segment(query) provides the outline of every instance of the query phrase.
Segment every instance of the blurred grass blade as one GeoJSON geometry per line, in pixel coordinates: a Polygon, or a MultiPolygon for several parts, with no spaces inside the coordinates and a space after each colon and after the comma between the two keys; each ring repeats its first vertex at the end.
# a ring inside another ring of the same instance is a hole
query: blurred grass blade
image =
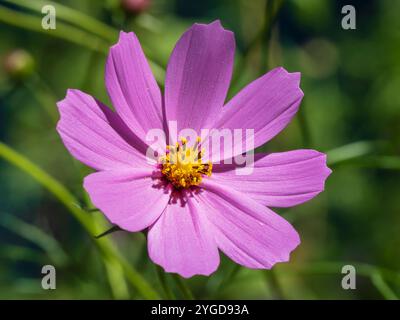
{"type": "Polygon", "coordinates": [[[173,278],[177,286],[181,292],[185,300],[194,300],[194,297],[190,289],[186,284],[182,278],[177,274],[175,274],[174,273],[173,278]]]}
{"type": "Polygon", "coordinates": [[[275,24],[276,20],[284,1],[282,0],[266,0],[265,8],[264,13],[264,24],[263,28],[261,32],[262,34],[261,36],[262,42],[260,60],[260,75],[264,74],[264,73],[270,69],[269,62],[268,64],[270,52],[270,43],[272,32],[273,27],[275,24]]]}
{"type": "MultiPolygon", "coordinates": [[[[28,159],[15,151],[0,141],[0,157],[3,158],[11,164],[17,167],[32,177],[54,195],[73,215],[91,236],[96,233],[96,229],[90,215],[75,205],[78,201],[64,186],[28,159]]],[[[119,254],[118,250],[109,238],[103,238],[93,242],[100,250],[104,260],[111,259],[118,263],[131,283],[145,299],[155,299],[159,298],[158,294],[136,270],[127,262],[123,256],[119,254]]]]}
{"type": "Polygon", "coordinates": [[[59,117],[56,106],[57,98],[56,96],[45,82],[43,81],[38,73],[34,73],[29,80],[24,82],[24,84],[43,109],[48,115],[49,119],[53,125],[56,123],[59,117]]]}
{"type": "Polygon", "coordinates": [[[110,286],[114,298],[119,299],[129,299],[130,296],[128,288],[125,281],[124,275],[124,271],[120,263],[114,259],[107,257],[105,261],[105,265],[110,286]]]}
{"type": "Polygon", "coordinates": [[[268,270],[264,270],[263,274],[268,286],[270,289],[272,293],[272,297],[277,300],[287,299],[285,292],[281,284],[281,282],[278,273],[276,269],[272,269],[268,270]]]}
{"type": "Polygon", "coordinates": [[[32,248],[22,247],[24,246],[10,245],[2,244],[0,247],[0,260],[4,261],[7,259],[13,261],[11,262],[25,261],[38,263],[43,262],[43,258],[46,256],[41,252],[32,248]]]}
{"type": "Polygon", "coordinates": [[[366,141],[361,141],[359,142],[351,143],[337,148],[327,152],[328,159],[327,161],[328,165],[335,165],[344,162],[352,160],[369,154],[373,152],[376,148],[376,142],[366,141]]]}
{"type": "Polygon", "coordinates": [[[284,1],[282,0],[266,0],[264,14],[264,21],[261,27],[258,31],[254,37],[246,46],[242,52],[242,55],[237,57],[238,62],[235,68],[231,83],[230,88],[228,95],[230,98],[232,95],[232,91],[237,85],[251,57],[251,53],[261,44],[265,49],[264,51],[260,56],[261,60],[261,74],[264,74],[267,70],[268,58],[268,54],[266,51],[270,41],[271,31],[284,1]]]}
{"type": "Polygon", "coordinates": [[[0,7],[0,22],[26,29],[42,33],[74,43],[93,50],[105,53],[108,51],[108,45],[106,41],[87,33],[75,27],[64,24],[61,22],[57,22],[57,28],[53,30],[46,30],[42,28],[41,17],[23,13],[1,6],[0,7]]]}
{"type": "Polygon", "coordinates": [[[48,190],[67,207],[74,216],[87,230],[91,231],[93,226],[89,215],[74,205],[74,203],[78,203],[74,196],[61,184],[43,170],[37,166],[28,159],[1,142],[0,143],[0,156],[13,165],[19,168],[28,174],[48,190]]]}
{"type": "MultiPolygon", "coordinates": [[[[46,30],[42,28],[41,21],[41,17],[15,11],[16,10],[9,9],[3,6],[0,6],[0,22],[26,29],[38,32],[74,43],[95,51],[107,54],[110,46],[110,41],[108,41],[79,28],[57,21],[57,28],[53,30],[46,30]]],[[[165,72],[163,68],[151,59],[151,49],[142,48],[150,58],[147,59],[155,77],[155,78],[159,84],[163,84],[165,76],[165,72]]]]}
{"type": "Polygon", "coordinates": [[[23,238],[35,244],[39,247],[45,251],[50,258],[56,265],[61,266],[65,265],[68,261],[68,257],[60,245],[53,237],[49,236],[35,225],[29,224],[12,215],[2,212],[1,213],[0,225],[9,230],[13,232],[23,238]]]}
{"type": "Polygon", "coordinates": [[[382,295],[385,299],[390,300],[400,300],[385,281],[382,276],[380,272],[376,272],[372,274],[371,279],[372,282],[376,288],[382,295]]]}
{"type": "Polygon", "coordinates": [[[400,157],[398,156],[378,156],[374,157],[366,158],[363,162],[364,165],[368,167],[379,168],[383,169],[396,170],[400,170],[400,157]]]}
{"type": "Polygon", "coordinates": [[[400,156],[394,156],[376,155],[377,152],[384,143],[381,141],[361,141],[359,142],[351,143],[334,149],[327,152],[329,166],[333,166],[344,163],[350,163],[365,167],[378,168],[383,169],[400,170],[400,156]]]}
{"type": "Polygon", "coordinates": [[[217,295],[223,291],[229,284],[231,284],[238,274],[241,269],[241,265],[237,264],[235,264],[230,271],[226,273],[226,275],[221,281],[217,288],[216,293],[217,295]]]}
{"type": "Polygon", "coordinates": [[[165,296],[168,300],[174,300],[176,299],[175,296],[173,292],[169,286],[167,281],[166,274],[162,268],[160,266],[156,265],[155,266],[157,275],[159,279],[161,285],[163,289],[165,296]]]}
{"type": "Polygon", "coordinates": [[[54,6],[56,11],[57,21],[57,29],[58,27],[58,20],[62,20],[94,34],[107,40],[110,42],[115,42],[118,37],[118,30],[115,29],[101,22],[94,18],[79,11],[55,2],[51,1],[47,1],[37,0],[33,1],[19,0],[4,0],[5,2],[14,4],[23,8],[32,10],[42,15],[41,11],[44,6],[49,5],[54,6]]]}

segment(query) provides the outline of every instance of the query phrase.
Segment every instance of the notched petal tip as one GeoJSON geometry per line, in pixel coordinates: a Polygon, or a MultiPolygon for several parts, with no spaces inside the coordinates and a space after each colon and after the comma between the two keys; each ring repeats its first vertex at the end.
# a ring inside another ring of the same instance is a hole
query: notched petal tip
{"type": "Polygon", "coordinates": [[[220,32],[224,33],[228,35],[228,34],[234,38],[234,33],[230,30],[224,28],[219,19],[218,19],[208,24],[204,23],[194,23],[187,31],[198,29],[206,29],[211,30],[216,33],[219,32],[220,32]]]}
{"type": "Polygon", "coordinates": [[[299,235],[297,231],[295,231],[297,236],[295,240],[294,239],[293,247],[287,251],[287,253],[282,257],[276,261],[271,265],[271,268],[275,266],[278,263],[287,263],[291,261],[292,260],[292,256],[295,251],[300,244],[301,244],[301,240],[299,235]]]}
{"type": "Polygon", "coordinates": [[[321,191],[321,192],[325,190],[325,185],[328,178],[332,173],[333,172],[332,169],[331,169],[326,165],[325,164],[324,172],[324,176],[323,187],[321,191]]]}
{"type": "Polygon", "coordinates": [[[211,25],[219,26],[220,28],[224,28],[223,27],[221,23],[220,19],[217,19],[215,20],[208,25],[213,26],[211,25]]]}
{"type": "Polygon", "coordinates": [[[119,34],[118,41],[111,46],[109,50],[109,53],[112,53],[115,49],[119,47],[125,43],[131,41],[138,41],[138,39],[136,35],[133,31],[127,32],[121,30],[119,34]]]}
{"type": "Polygon", "coordinates": [[[310,149],[303,149],[306,150],[309,152],[313,152],[315,154],[315,158],[321,158],[321,167],[323,167],[323,178],[324,176],[323,186],[321,190],[320,191],[321,193],[324,189],[324,187],[326,180],[332,172],[332,170],[328,167],[327,160],[327,154],[316,150],[310,149]]]}
{"type": "Polygon", "coordinates": [[[300,88],[301,74],[301,72],[288,72],[284,67],[280,66],[278,67],[277,67],[268,72],[267,74],[279,74],[284,77],[296,83],[300,90],[302,94],[304,95],[300,88]]]}
{"type": "Polygon", "coordinates": [[[68,88],[66,91],[66,93],[63,99],[56,102],[57,107],[59,107],[60,109],[60,107],[63,103],[64,102],[72,95],[74,90],[77,90],[75,89],[68,88]]]}
{"type": "Polygon", "coordinates": [[[66,93],[63,99],[56,102],[56,105],[58,109],[60,117],[56,127],[56,129],[59,133],[61,123],[60,123],[63,117],[63,109],[65,109],[68,102],[68,100],[74,99],[73,98],[73,96],[76,95],[76,92],[81,92],[79,91],[81,90],[68,88],[66,91],[66,93]]]}
{"type": "Polygon", "coordinates": [[[216,20],[205,26],[211,27],[214,27],[219,30],[234,37],[234,33],[230,30],[225,28],[224,27],[219,19],[216,20]]]}
{"type": "MultiPolygon", "coordinates": [[[[317,156],[321,157],[321,161],[323,162],[324,183],[324,185],[327,178],[328,178],[333,171],[328,167],[327,160],[327,154],[314,150],[312,150],[316,152],[317,156]]],[[[323,188],[321,191],[322,191],[325,189],[323,188]]]]}
{"type": "Polygon", "coordinates": [[[287,263],[291,261],[292,257],[291,257],[297,248],[301,243],[301,239],[299,234],[292,224],[285,220],[290,229],[290,233],[287,234],[288,238],[290,238],[287,242],[291,244],[285,244],[285,250],[282,250],[280,255],[276,257],[276,259],[272,261],[271,261],[269,266],[265,265],[263,265],[262,269],[272,269],[276,264],[281,263],[287,263]]]}

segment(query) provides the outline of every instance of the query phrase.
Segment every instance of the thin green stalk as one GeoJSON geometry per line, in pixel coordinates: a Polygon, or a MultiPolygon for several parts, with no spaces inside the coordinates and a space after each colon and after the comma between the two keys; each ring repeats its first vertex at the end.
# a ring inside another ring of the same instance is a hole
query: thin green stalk
{"type": "Polygon", "coordinates": [[[273,27],[275,23],[279,12],[283,4],[283,0],[266,0],[265,11],[265,17],[264,26],[262,32],[262,49],[260,69],[261,69],[261,74],[264,74],[269,68],[268,62],[269,54],[270,43],[272,32],[273,27]]]}
{"type": "MultiPolygon", "coordinates": [[[[0,141],[0,156],[13,165],[17,167],[29,175],[49,191],[67,208],[90,235],[96,234],[96,227],[92,218],[89,214],[83,210],[76,206],[77,200],[63,185],[28,159],[15,151],[0,141]]],[[[157,293],[147,282],[120,254],[115,246],[109,238],[105,237],[94,242],[105,259],[112,259],[120,264],[127,278],[143,297],[147,299],[156,299],[159,297],[157,293]]]]}
{"type": "Polygon", "coordinates": [[[119,262],[112,258],[106,258],[104,262],[112,294],[115,299],[121,299],[126,300],[130,297],[128,288],[126,284],[124,275],[124,271],[122,267],[119,262]]]}
{"type": "Polygon", "coordinates": [[[400,170],[400,156],[369,156],[371,157],[366,157],[362,159],[359,159],[358,164],[361,166],[372,168],[375,168],[391,170],[400,170]]]}
{"type": "Polygon", "coordinates": [[[181,292],[185,300],[194,300],[194,297],[190,289],[179,275],[175,274],[174,273],[173,278],[177,286],[181,292]]]}
{"type": "Polygon", "coordinates": [[[327,152],[328,160],[328,165],[334,165],[361,157],[369,154],[375,150],[376,146],[376,142],[370,141],[359,141],[342,146],[334,149],[327,152]]]}
{"type": "Polygon", "coordinates": [[[55,2],[51,1],[35,0],[36,1],[16,0],[3,0],[6,2],[14,4],[23,8],[32,10],[40,14],[42,9],[46,5],[50,5],[54,7],[56,11],[57,23],[58,25],[58,19],[63,20],[80,28],[94,34],[111,42],[115,42],[118,36],[118,30],[115,29],[101,22],[94,18],[79,11],[55,2]]]}
{"type": "Polygon", "coordinates": [[[218,286],[216,293],[219,294],[222,290],[223,292],[224,288],[230,284],[238,274],[241,269],[241,266],[238,264],[234,264],[233,268],[230,271],[222,280],[218,286]]]}
{"type": "Polygon", "coordinates": [[[52,124],[56,123],[58,119],[58,114],[56,109],[56,105],[57,99],[55,95],[36,72],[29,80],[24,83],[26,87],[34,97],[50,118],[52,124]]]}
{"type": "Polygon", "coordinates": [[[48,30],[42,28],[41,17],[23,13],[0,6],[0,22],[26,29],[42,33],[80,45],[89,49],[105,53],[108,51],[108,46],[107,42],[99,38],[72,26],[70,26],[61,22],[57,22],[57,27],[53,31],[52,29],[48,30]]]}
{"type": "Polygon", "coordinates": [[[394,292],[385,281],[382,276],[380,272],[375,272],[371,277],[372,282],[376,288],[382,295],[385,299],[390,300],[400,300],[394,292]]]}
{"type": "Polygon", "coordinates": [[[60,245],[57,240],[47,234],[39,228],[34,225],[29,224],[13,215],[4,212],[0,212],[0,225],[3,227],[16,234],[20,237],[29,241],[35,244],[42,249],[55,264],[59,266],[63,266],[67,264],[68,260],[68,256],[67,255],[60,245]]]}
{"type": "MultiPolygon", "coordinates": [[[[270,38],[270,32],[282,5],[284,0],[266,0],[266,16],[264,22],[262,26],[255,36],[249,43],[242,52],[242,56],[239,61],[232,79],[231,84],[231,88],[234,88],[239,80],[241,75],[243,74],[243,70],[246,66],[251,53],[259,44],[265,40],[265,46],[268,46],[270,38]],[[272,12],[269,11],[272,10],[272,12]]],[[[266,72],[266,68],[262,68],[262,73],[266,72]]]]}
{"type": "MultiPolygon", "coordinates": [[[[123,269],[120,263],[114,258],[103,259],[108,280],[111,291],[113,297],[117,299],[123,299],[125,300],[130,298],[130,295],[123,269]]],[[[101,215],[91,215],[93,221],[95,233],[95,237],[94,238],[98,240],[100,237],[99,233],[106,229],[109,225],[109,223],[105,221],[104,217],[101,215]]],[[[82,197],[84,205],[84,208],[92,208],[93,206],[87,193],[81,187],[82,193],[82,197]]],[[[82,181],[85,175],[82,164],[74,160],[75,167],[78,169],[80,176],[80,181],[82,181]]],[[[83,209],[88,213],[92,211],[83,209]]]]}
{"type": "Polygon", "coordinates": [[[329,166],[334,166],[344,164],[356,164],[359,166],[392,170],[400,170],[400,156],[392,156],[378,155],[376,154],[380,146],[384,144],[382,141],[359,141],[336,148],[327,152],[329,166]]]}
{"type": "MultiPolygon", "coordinates": [[[[58,20],[56,29],[46,30],[42,28],[41,21],[41,17],[15,11],[2,6],[0,6],[0,22],[29,30],[34,31],[65,40],[70,42],[107,55],[110,44],[110,39],[99,38],[97,35],[91,34],[86,31],[81,29],[79,24],[75,27],[64,23],[58,20]]],[[[163,84],[165,76],[165,72],[162,67],[151,59],[148,59],[149,64],[154,74],[155,78],[159,84],[163,84]]],[[[151,50],[143,48],[147,55],[151,54],[151,50]]],[[[79,21],[75,16],[74,21],[79,21]]],[[[74,15],[77,11],[73,11],[74,15]]],[[[113,44],[114,40],[111,41],[113,44]]]]}
{"type": "Polygon", "coordinates": [[[282,287],[278,277],[277,270],[271,269],[269,270],[265,270],[264,272],[264,276],[267,282],[267,283],[272,290],[272,296],[276,299],[285,299],[285,293],[282,287]]]}
{"type": "Polygon", "coordinates": [[[305,99],[303,98],[302,104],[297,113],[297,118],[299,122],[299,126],[301,134],[303,140],[303,144],[305,148],[311,148],[313,147],[312,142],[311,133],[309,128],[307,119],[306,114],[306,108],[305,99]]]}
{"type": "Polygon", "coordinates": [[[59,199],[81,224],[89,231],[93,231],[93,225],[89,216],[73,204],[78,202],[72,194],[62,185],[48,174],[25,157],[15,151],[0,141],[0,156],[13,165],[19,168],[27,173],[52,193],[59,199]]]}
{"type": "Polygon", "coordinates": [[[45,258],[44,254],[32,248],[28,248],[23,246],[11,245],[2,244],[0,247],[0,259],[3,261],[10,260],[13,262],[17,262],[24,261],[33,262],[39,264],[43,262],[45,258]]]}
{"type": "Polygon", "coordinates": [[[167,280],[165,272],[162,269],[162,268],[157,265],[155,265],[157,275],[164,292],[165,295],[168,300],[175,300],[176,298],[173,292],[169,286],[167,280]]]}
{"type": "MultiPolygon", "coordinates": [[[[119,261],[108,253],[106,253],[106,259],[104,259],[104,262],[110,287],[114,298],[119,299],[129,299],[130,296],[127,284],[124,275],[124,271],[119,261]]],[[[94,225],[95,230],[99,230],[104,228],[105,224],[104,220],[101,215],[92,217],[94,225]]],[[[113,244],[109,238],[112,248],[109,250],[115,250],[117,249],[113,244]]]]}

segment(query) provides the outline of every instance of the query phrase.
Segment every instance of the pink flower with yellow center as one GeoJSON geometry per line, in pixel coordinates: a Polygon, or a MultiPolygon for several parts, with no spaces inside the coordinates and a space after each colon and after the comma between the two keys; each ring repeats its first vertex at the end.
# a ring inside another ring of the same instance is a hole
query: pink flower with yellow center
{"type": "Polygon", "coordinates": [[[147,230],[149,257],[168,272],[177,273],[185,277],[211,274],[219,266],[219,249],[236,263],[251,268],[271,268],[275,263],[289,260],[289,255],[300,242],[299,235],[287,221],[272,211],[269,207],[291,207],[309,200],[324,190],[325,181],[331,171],[326,165],[326,155],[314,150],[297,150],[287,152],[255,155],[251,174],[237,175],[235,160],[229,161],[214,150],[205,160],[202,137],[189,142],[185,137],[172,141],[158,140],[156,149],[163,151],[154,161],[145,155],[150,147],[145,135],[155,128],[167,133],[170,120],[176,122],[178,130],[189,128],[200,134],[202,128],[231,130],[240,129],[252,129],[254,133],[250,147],[246,137],[232,144],[228,154],[234,157],[264,144],[285,128],[297,111],[303,95],[299,86],[300,73],[288,73],[284,68],[276,68],[249,84],[227,103],[225,101],[232,74],[235,45],[233,33],[226,30],[217,21],[207,25],[197,23],[184,33],[174,48],[167,67],[164,97],[161,93],[135,34],[121,32],[119,42],[111,48],[107,60],[105,74],[106,87],[115,112],[91,96],[78,90],[70,89],[58,106],[61,116],[57,129],[66,147],[74,157],[98,171],[85,177],[84,185],[94,205],[100,209],[112,223],[129,232],[147,230]]]}

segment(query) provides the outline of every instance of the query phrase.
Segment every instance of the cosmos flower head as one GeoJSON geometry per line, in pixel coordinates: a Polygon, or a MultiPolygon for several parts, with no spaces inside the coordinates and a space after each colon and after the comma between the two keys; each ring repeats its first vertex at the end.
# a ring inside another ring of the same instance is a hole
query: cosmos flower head
{"type": "Polygon", "coordinates": [[[228,102],[225,101],[232,74],[235,47],[234,34],[224,29],[218,20],[210,24],[195,24],[182,35],[171,54],[166,73],[164,95],[159,89],[135,33],[121,32],[118,43],[111,47],[106,63],[105,84],[115,112],[88,94],[75,89],[69,89],[64,100],[57,102],[61,117],[57,129],[66,147],[73,156],[96,171],[84,178],[84,186],[94,205],[102,211],[111,223],[129,232],[146,231],[149,255],[153,262],[163,267],[166,272],[178,273],[184,277],[196,275],[210,275],[218,268],[221,251],[235,262],[249,268],[268,269],[277,263],[288,261],[290,253],[300,244],[299,235],[291,224],[274,212],[270,207],[291,207],[310,200],[323,190],[325,181],[331,171],[326,165],[326,155],[314,150],[305,149],[270,154],[260,153],[255,154],[248,174],[237,174],[239,165],[237,158],[266,143],[286,127],[298,110],[303,94],[300,88],[300,73],[290,73],[279,66],[249,84],[228,102]],[[230,132],[241,129],[244,133],[229,143],[215,148],[209,145],[210,136],[200,134],[203,129],[230,132]],[[190,139],[183,135],[171,136],[171,123],[175,124],[178,133],[189,129],[197,135],[190,139]],[[157,130],[166,138],[148,142],[148,134],[157,130]],[[148,156],[150,150],[155,151],[152,158],[148,156]]]}

